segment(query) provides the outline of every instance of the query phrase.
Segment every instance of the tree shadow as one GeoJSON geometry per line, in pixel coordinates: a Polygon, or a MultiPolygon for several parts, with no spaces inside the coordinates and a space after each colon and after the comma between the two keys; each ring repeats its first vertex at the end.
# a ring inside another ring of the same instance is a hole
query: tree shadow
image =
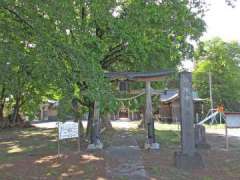
{"type": "Polygon", "coordinates": [[[57,154],[57,129],[42,129],[38,128],[18,129],[1,130],[0,135],[0,179],[67,179],[71,177],[73,179],[79,179],[80,176],[86,179],[96,179],[105,176],[104,160],[102,152],[85,152],[86,142],[82,142],[82,151],[77,154],[77,140],[75,139],[61,142],[61,147],[63,154],[60,158],[57,154]]]}
{"type": "Polygon", "coordinates": [[[180,131],[160,130],[156,130],[156,138],[158,143],[160,143],[160,151],[143,152],[143,156],[145,168],[148,173],[151,174],[151,178],[160,179],[199,179],[200,176],[203,179],[240,179],[240,138],[234,137],[229,137],[230,142],[228,151],[226,151],[225,144],[225,138],[223,135],[215,134],[207,134],[207,141],[211,147],[210,149],[196,149],[201,153],[205,163],[206,168],[188,171],[175,168],[174,161],[174,152],[179,151],[181,147],[180,144],[180,131]]]}

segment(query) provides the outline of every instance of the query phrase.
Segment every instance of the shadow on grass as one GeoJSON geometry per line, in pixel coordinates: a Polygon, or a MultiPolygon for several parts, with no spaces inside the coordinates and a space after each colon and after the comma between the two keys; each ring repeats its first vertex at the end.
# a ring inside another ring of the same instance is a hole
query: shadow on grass
{"type": "Polygon", "coordinates": [[[56,148],[56,129],[38,129],[36,128],[18,129],[14,129],[4,130],[0,132],[0,154],[3,156],[0,156],[0,161],[8,160],[8,158],[21,157],[21,155],[27,155],[31,156],[44,154],[45,152],[49,153],[53,153],[56,148]]]}
{"type": "Polygon", "coordinates": [[[152,178],[159,179],[196,179],[203,180],[207,179],[211,180],[216,179],[240,179],[240,138],[230,137],[230,146],[229,151],[226,151],[225,146],[225,138],[223,135],[215,134],[207,134],[207,142],[211,145],[211,149],[203,149],[199,150],[205,162],[206,167],[202,169],[198,169],[191,171],[186,171],[175,168],[174,163],[174,152],[180,149],[180,131],[156,130],[156,140],[160,143],[161,147],[160,151],[151,153],[147,152],[143,153],[144,159],[144,163],[146,171],[150,174],[152,178]]]}
{"type": "MultiPolygon", "coordinates": [[[[0,133],[0,179],[81,179],[95,179],[100,180],[105,178],[105,162],[103,152],[92,153],[86,152],[76,153],[77,149],[77,144],[75,139],[67,142],[62,142],[62,149],[65,155],[60,159],[56,156],[57,150],[56,133],[56,129],[46,129],[30,128],[28,129],[16,129],[2,130],[0,133]]],[[[207,165],[205,169],[198,170],[191,172],[182,171],[174,167],[173,153],[180,148],[180,132],[176,130],[156,129],[156,141],[159,142],[161,147],[160,151],[154,152],[143,151],[144,165],[147,172],[155,179],[240,179],[240,138],[230,137],[230,146],[229,151],[224,150],[225,146],[225,137],[217,134],[207,134],[207,140],[211,146],[211,150],[200,150],[207,165]]],[[[143,147],[146,135],[142,129],[131,129],[127,130],[117,129],[106,131],[102,136],[105,148],[111,145],[118,144],[112,136],[123,133],[129,133],[136,138],[140,146],[143,147]]]]}
{"type": "Polygon", "coordinates": [[[69,140],[61,142],[62,151],[64,154],[60,159],[57,155],[57,133],[56,129],[41,129],[37,128],[19,129],[11,129],[0,131],[0,179],[65,179],[81,177],[85,179],[97,179],[103,177],[105,173],[103,156],[101,152],[92,153],[83,151],[79,153],[76,153],[77,149],[77,140],[69,140]]]}

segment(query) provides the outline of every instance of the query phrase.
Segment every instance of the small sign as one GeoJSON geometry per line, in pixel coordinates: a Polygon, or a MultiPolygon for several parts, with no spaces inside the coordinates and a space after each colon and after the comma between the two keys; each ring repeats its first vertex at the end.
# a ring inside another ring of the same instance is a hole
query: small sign
{"type": "Polygon", "coordinates": [[[225,130],[226,144],[226,148],[228,151],[229,147],[228,131],[228,128],[240,128],[240,112],[226,112],[224,113],[225,115],[225,123],[226,121],[225,130]]]}
{"type": "Polygon", "coordinates": [[[59,140],[65,139],[76,138],[80,135],[77,134],[79,133],[78,130],[78,123],[74,122],[64,122],[66,123],[59,122],[58,126],[58,130],[59,140]]]}
{"type": "Polygon", "coordinates": [[[227,128],[240,128],[240,113],[232,113],[228,112],[230,113],[225,113],[225,119],[227,128]]]}

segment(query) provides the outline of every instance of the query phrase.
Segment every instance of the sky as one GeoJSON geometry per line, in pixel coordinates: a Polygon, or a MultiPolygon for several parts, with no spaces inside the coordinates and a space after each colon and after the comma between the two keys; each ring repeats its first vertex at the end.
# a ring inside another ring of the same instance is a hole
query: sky
{"type": "Polygon", "coordinates": [[[239,0],[235,3],[236,7],[234,8],[233,8],[229,6],[228,7],[224,0],[205,0],[210,4],[209,6],[209,10],[206,14],[204,18],[205,21],[207,25],[207,32],[203,34],[202,40],[205,40],[210,39],[217,36],[221,38],[225,41],[229,41],[236,40],[240,42],[240,0],[239,0]]]}
{"type": "MultiPolygon", "coordinates": [[[[207,3],[209,3],[209,10],[206,14],[204,18],[205,21],[207,25],[206,30],[207,30],[203,35],[201,39],[202,41],[211,39],[215,37],[219,37],[225,41],[227,42],[234,41],[238,41],[240,44],[240,0],[237,0],[235,8],[230,7],[226,4],[225,0],[206,0],[207,3]]],[[[192,72],[195,66],[192,60],[185,60],[181,62],[183,68],[188,70],[192,72]]]]}

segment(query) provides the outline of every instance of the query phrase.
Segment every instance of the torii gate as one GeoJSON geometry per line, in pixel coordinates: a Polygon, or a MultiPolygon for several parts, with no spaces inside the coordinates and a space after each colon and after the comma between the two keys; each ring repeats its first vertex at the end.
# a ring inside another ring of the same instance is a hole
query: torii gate
{"type": "MultiPolygon", "coordinates": [[[[185,72],[180,72],[179,81],[180,79],[180,103],[181,125],[181,151],[176,153],[175,154],[175,163],[178,168],[186,168],[203,167],[203,162],[201,157],[196,150],[195,146],[194,129],[193,118],[194,120],[193,110],[192,87],[192,73],[183,71],[185,72]]],[[[156,143],[155,136],[154,121],[153,117],[152,108],[152,100],[151,96],[154,94],[160,94],[162,91],[153,90],[151,87],[151,82],[155,82],[163,79],[176,72],[169,70],[163,70],[165,71],[153,72],[113,72],[105,73],[105,77],[110,79],[112,81],[117,80],[132,81],[141,82],[145,82],[146,103],[145,116],[145,129],[147,132],[147,140],[146,144],[152,149],[156,149],[160,146],[156,143]]],[[[95,101],[94,109],[94,113],[93,124],[91,130],[91,135],[89,149],[97,149],[103,147],[100,141],[99,124],[100,120],[99,113],[99,103],[95,101]]]]}
{"type": "MultiPolygon", "coordinates": [[[[159,81],[165,78],[174,73],[174,71],[168,70],[164,70],[166,71],[154,72],[113,72],[107,73],[104,75],[112,81],[116,80],[127,81],[144,82],[145,84],[145,90],[142,91],[144,92],[145,92],[146,96],[146,103],[145,114],[144,118],[145,126],[144,126],[147,133],[147,137],[145,145],[146,148],[157,149],[159,149],[159,144],[157,144],[155,139],[154,122],[152,109],[152,95],[155,94],[159,95],[161,92],[157,90],[152,89],[151,86],[151,82],[154,82],[159,81]]],[[[143,90],[141,90],[133,90],[128,93],[132,94],[136,94],[140,92],[143,90]]]]}

